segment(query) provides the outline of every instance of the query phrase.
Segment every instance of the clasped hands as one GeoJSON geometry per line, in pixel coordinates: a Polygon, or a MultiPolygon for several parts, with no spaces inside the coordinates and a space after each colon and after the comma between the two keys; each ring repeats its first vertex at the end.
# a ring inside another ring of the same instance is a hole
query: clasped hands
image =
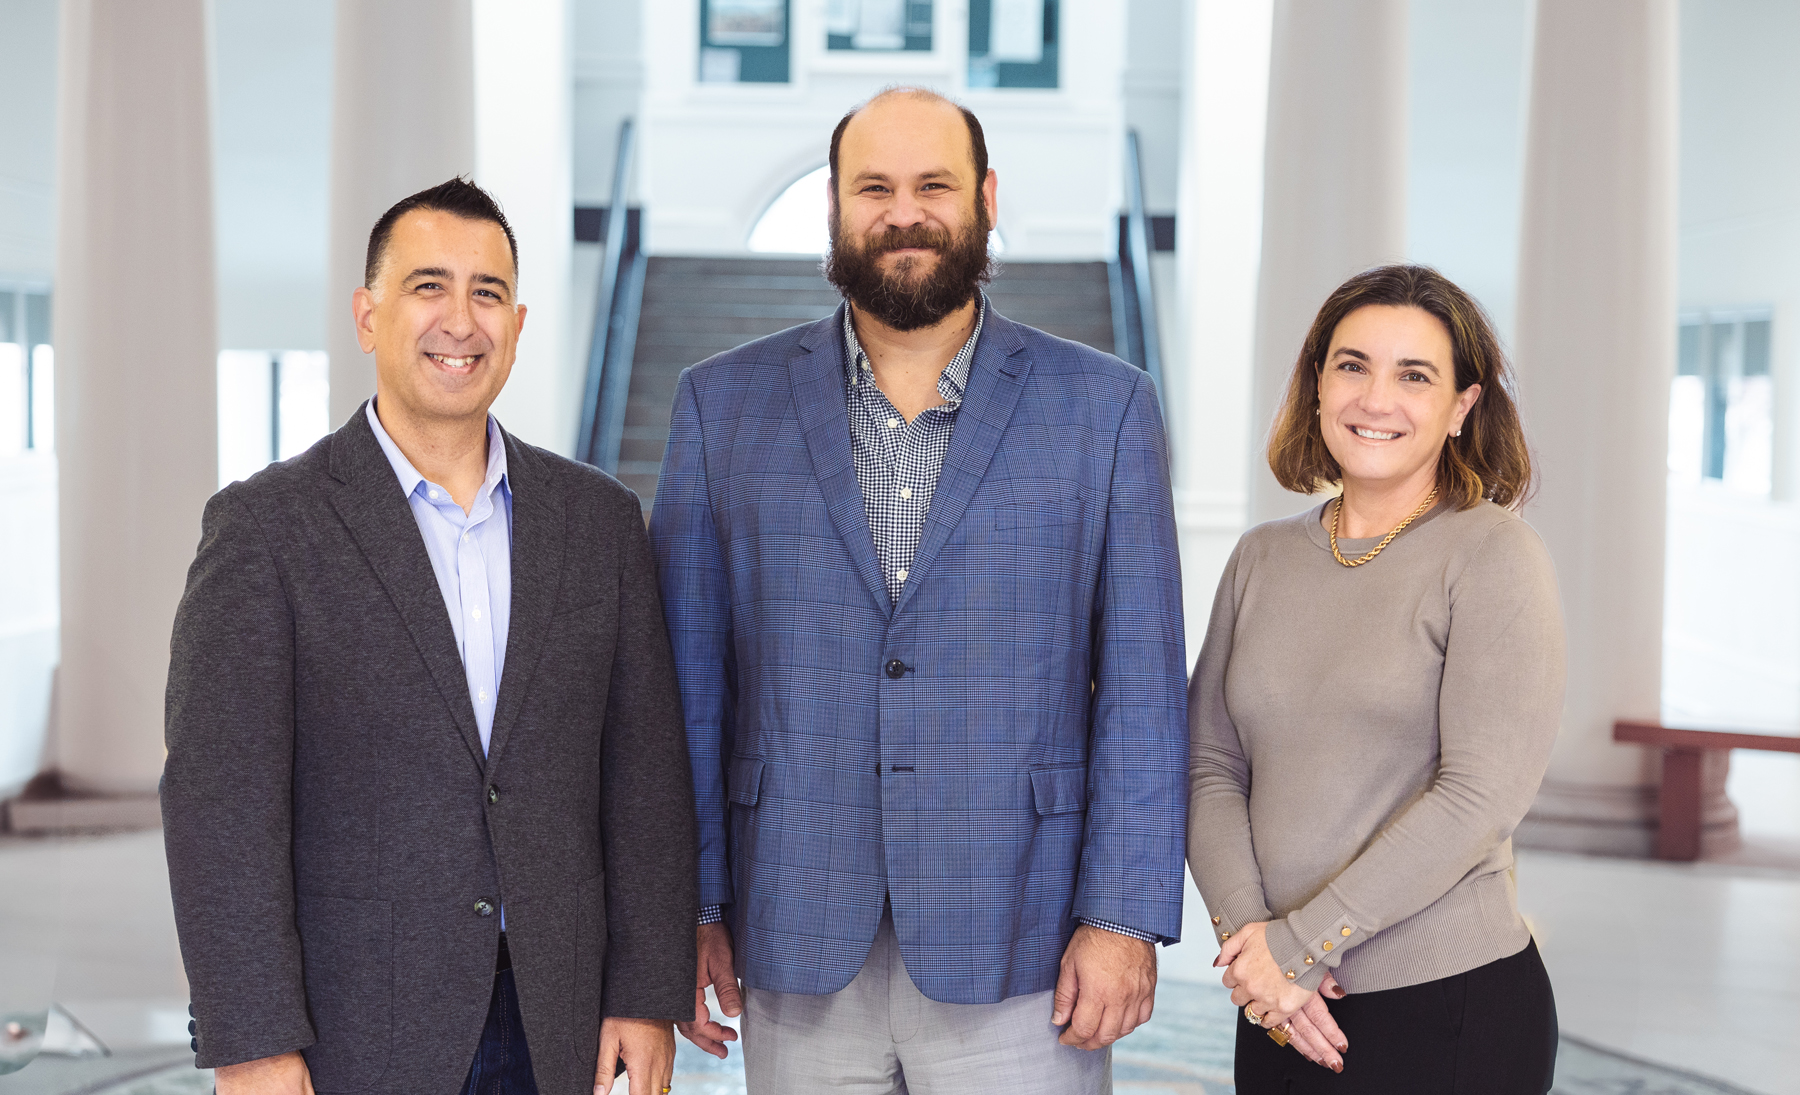
{"type": "Polygon", "coordinates": [[[1309,1059],[1336,1072],[1343,1072],[1343,1054],[1348,1048],[1347,1040],[1330,1013],[1323,997],[1340,1000],[1345,994],[1329,972],[1316,992],[1301,988],[1288,979],[1274,959],[1266,941],[1266,921],[1245,925],[1224,942],[1214,965],[1225,969],[1221,982],[1232,991],[1231,1000],[1239,1009],[1250,1006],[1266,1029],[1291,1024],[1291,1045],[1309,1059]]]}

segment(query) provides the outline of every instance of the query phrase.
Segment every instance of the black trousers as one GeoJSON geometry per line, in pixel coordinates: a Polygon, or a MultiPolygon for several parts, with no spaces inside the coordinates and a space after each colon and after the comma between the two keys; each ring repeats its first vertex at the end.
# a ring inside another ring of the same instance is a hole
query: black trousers
{"type": "Polygon", "coordinates": [[[1350,1043],[1341,1075],[1312,1062],[1291,1047],[1281,1047],[1239,1015],[1234,1077],[1239,1095],[1545,1095],[1552,1085],[1558,1034],[1554,996],[1534,940],[1518,953],[1452,977],[1391,990],[1350,995],[1326,1003],[1350,1043]]]}
{"type": "Polygon", "coordinates": [[[496,972],[486,1024],[463,1089],[463,1095],[538,1095],[505,937],[501,934],[496,972]]]}

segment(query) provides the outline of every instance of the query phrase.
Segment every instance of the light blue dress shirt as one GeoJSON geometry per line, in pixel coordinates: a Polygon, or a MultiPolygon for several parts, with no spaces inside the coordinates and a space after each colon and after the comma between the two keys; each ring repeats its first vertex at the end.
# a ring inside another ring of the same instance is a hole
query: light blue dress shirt
{"type": "Polygon", "coordinates": [[[487,475],[469,512],[465,514],[446,489],[423,478],[384,430],[372,398],[366,406],[367,420],[399,480],[417,524],[444,599],[465,673],[484,755],[489,747],[510,619],[512,507],[503,436],[494,417],[487,417],[487,475]]]}

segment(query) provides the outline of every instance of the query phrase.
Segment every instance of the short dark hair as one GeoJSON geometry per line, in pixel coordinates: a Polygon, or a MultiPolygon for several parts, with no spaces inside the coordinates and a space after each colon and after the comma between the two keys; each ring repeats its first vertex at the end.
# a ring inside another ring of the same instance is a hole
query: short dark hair
{"type": "Polygon", "coordinates": [[[1341,481],[1343,471],[1325,444],[1319,419],[1319,378],[1336,328],[1351,312],[1372,305],[1419,308],[1441,322],[1451,342],[1454,387],[1459,393],[1478,383],[1482,393],[1464,421],[1459,436],[1445,439],[1437,467],[1437,487],[1444,502],[1462,511],[1485,499],[1507,508],[1521,507],[1533,491],[1534,473],[1515,398],[1513,375],[1488,316],[1474,299],[1435,269],[1421,265],[1395,264],[1370,269],[1349,279],[1325,300],[1305,338],[1272,427],[1267,456],[1274,477],[1286,489],[1306,494],[1341,481]]]}
{"type": "Polygon", "coordinates": [[[973,112],[966,107],[929,89],[906,86],[890,86],[851,109],[838,122],[831,136],[828,158],[830,181],[835,195],[839,164],[839,154],[842,136],[853,118],[876,101],[893,94],[902,94],[914,97],[932,99],[955,107],[960,111],[968,130],[975,172],[975,182],[978,189],[985,181],[989,170],[989,157],[981,124],[973,112]]]}
{"type": "Polygon", "coordinates": [[[415,210],[439,212],[470,220],[491,222],[499,226],[506,236],[514,266],[515,282],[518,269],[518,251],[515,236],[497,201],[481,187],[460,176],[404,198],[391,207],[377,220],[370,234],[365,261],[365,288],[373,289],[379,274],[393,227],[401,217],[415,210]]]}

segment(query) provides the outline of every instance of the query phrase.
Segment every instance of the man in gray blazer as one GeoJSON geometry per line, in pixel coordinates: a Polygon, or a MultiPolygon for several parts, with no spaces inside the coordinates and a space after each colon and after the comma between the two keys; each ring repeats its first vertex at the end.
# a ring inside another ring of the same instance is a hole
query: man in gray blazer
{"type": "Polygon", "coordinates": [[[487,412],[508,377],[526,310],[515,303],[516,243],[497,205],[472,183],[454,180],[401,201],[376,224],[353,310],[363,350],[376,354],[376,398],[306,453],[226,488],[211,499],[173,633],[162,801],[177,926],[191,987],[197,1066],[215,1068],[218,1092],[575,1093],[610,1088],[621,1057],[637,1094],[669,1090],[674,1048],[670,1021],[692,1016],[696,857],[693,793],[670,651],[639,501],[611,477],[515,440],[487,412]]]}

